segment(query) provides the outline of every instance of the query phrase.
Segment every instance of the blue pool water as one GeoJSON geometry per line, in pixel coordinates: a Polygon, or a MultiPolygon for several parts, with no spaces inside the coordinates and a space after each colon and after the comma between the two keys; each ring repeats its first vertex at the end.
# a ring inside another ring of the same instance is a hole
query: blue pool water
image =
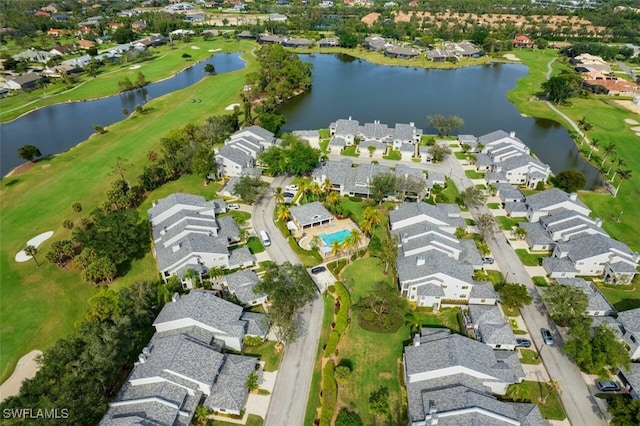
{"type": "Polygon", "coordinates": [[[326,245],[331,246],[335,240],[341,243],[350,235],[351,231],[348,229],[345,229],[328,234],[323,233],[319,235],[326,245]]]}

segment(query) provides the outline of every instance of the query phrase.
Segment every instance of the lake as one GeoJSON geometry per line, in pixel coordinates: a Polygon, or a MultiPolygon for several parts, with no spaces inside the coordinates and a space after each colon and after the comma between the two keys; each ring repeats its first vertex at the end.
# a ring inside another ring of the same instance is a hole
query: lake
{"type": "Polygon", "coordinates": [[[0,124],[0,175],[4,176],[25,161],[18,157],[17,152],[19,147],[29,144],[37,146],[45,157],[65,151],[90,137],[95,132],[94,125],[106,126],[124,119],[123,109],[133,112],[136,105],[143,105],[149,100],[190,86],[199,81],[205,76],[204,67],[209,63],[213,64],[217,74],[235,71],[244,67],[244,62],[240,57],[240,52],[230,54],[214,54],[210,59],[195,64],[172,77],[149,85],[141,89],[130,91],[109,97],[90,101],[62,103],[38,109],[7,123],[0,124]]]}
{"type": "Polygon", "coordinates": [[[517,108],[506,97],[507,93],[515,87],[518,79],[527,75],[527,67],[520,64],[497,64],[448,70],[376,65],[350,56],[321,54],[317,55],[301,55],[302,60],[313,64],[313,89],[289,101],[280,108],[280,112],[287,118],[284,131],[328,128],[329,123],[341,118],[351,117],[363,123],[376,120],[391,125],[413,122],[427,133],[438,133],[435,129],[429,128],[427,116],[436,114],[461,116],[466,124],[456,133],[479,136],[500,129],[515,133],[544,162],[550,165],[555,173],[572,168],[587,174],[589,188],[601,183],[600,172],[580,157],[578,149],[565,128],[553,121],[521,116],[517,108]]]}

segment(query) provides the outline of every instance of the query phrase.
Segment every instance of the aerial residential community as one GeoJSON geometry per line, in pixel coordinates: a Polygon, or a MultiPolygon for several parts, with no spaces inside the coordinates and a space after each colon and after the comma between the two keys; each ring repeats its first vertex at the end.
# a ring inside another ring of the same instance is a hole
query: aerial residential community
{"type": "Polygon", "coordinates": [[[412,425],[635,425],[640,420],[640,205],[637,192],[640,176],[640,3],[615,0],[422,1],[214,0],[26,0],[3,3],[0,43],[0,413],[2,424],[85,425],[412,425]]]}

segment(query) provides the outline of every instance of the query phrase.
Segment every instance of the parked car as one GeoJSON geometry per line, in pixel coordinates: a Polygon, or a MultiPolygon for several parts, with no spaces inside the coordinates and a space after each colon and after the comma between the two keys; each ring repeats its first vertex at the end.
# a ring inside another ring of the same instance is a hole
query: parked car
{"type": "Polygon", "coordinates": [[[287,191],[294,192],[298,191],[298,186],[296,185],[290,185],[285,188],[286,190],[287,191]]]}
{"type": "Polygon", "coordinates": [[[550,346],[554,345],[554,342],[553,337],[549,329],[543,328],[542,327],[541,332],[545,345],[546,343],[549,347],[550,346]]]}
{"type": "Polygon", "coordinates": [[[599,390],[603,392],[619,392],[621,389],[621,387],[617,382],[613,381],[598,381],[597,380],[596,385],[599,390]]]}
{"type": "Polygon", "coordinates": [[[516,347],[528,348],[531,347],[531,341],[528,339],[521,338],[517,338],[516,341],[516,347]]]}
{"type": "Polygon", "coordinates": [[[483,263],[486,264],[492,264],[494,263],[494,259],[491,257],[483,257],[482,260],[483,263]]]}
{"type": "Polygon", "coordinates": [[[284,198],[294,198],[295,194],[294,194],[290,192],[284,192],[283,195],[284,198]]]}
{"type": "Polygon", "coordinates": [[[230,210],[236,210],[240,209],[240,205],[238,204],[228,204],[227,209],[230,210]]]}
{"type": "Polygon", "coordinates": [[[312,268],[311,271],[312,274],[318,274],[326,271],[326,267],[322,266],[319,266],[312,268]]]}

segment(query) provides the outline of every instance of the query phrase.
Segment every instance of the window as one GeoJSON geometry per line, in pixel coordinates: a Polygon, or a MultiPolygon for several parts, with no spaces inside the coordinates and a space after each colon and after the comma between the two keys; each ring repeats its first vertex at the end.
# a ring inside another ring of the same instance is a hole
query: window
{"type": "Polygon", "coordinates": [[[462,286],[461,289],[465,290],[469,288],[469,286],[462,286]]]}
{"type": "Polygon", "coordinates": [[[481,303],[485,303],[486,302],[486,298],[485,300],[484,298],[480,300],[481,303]]]}
{"type": "Polygon", "coordinates": [[[630,340],[634,343],[638,343],[637,342],[636,338],[632,335],[629,336],[630,340]]]}

